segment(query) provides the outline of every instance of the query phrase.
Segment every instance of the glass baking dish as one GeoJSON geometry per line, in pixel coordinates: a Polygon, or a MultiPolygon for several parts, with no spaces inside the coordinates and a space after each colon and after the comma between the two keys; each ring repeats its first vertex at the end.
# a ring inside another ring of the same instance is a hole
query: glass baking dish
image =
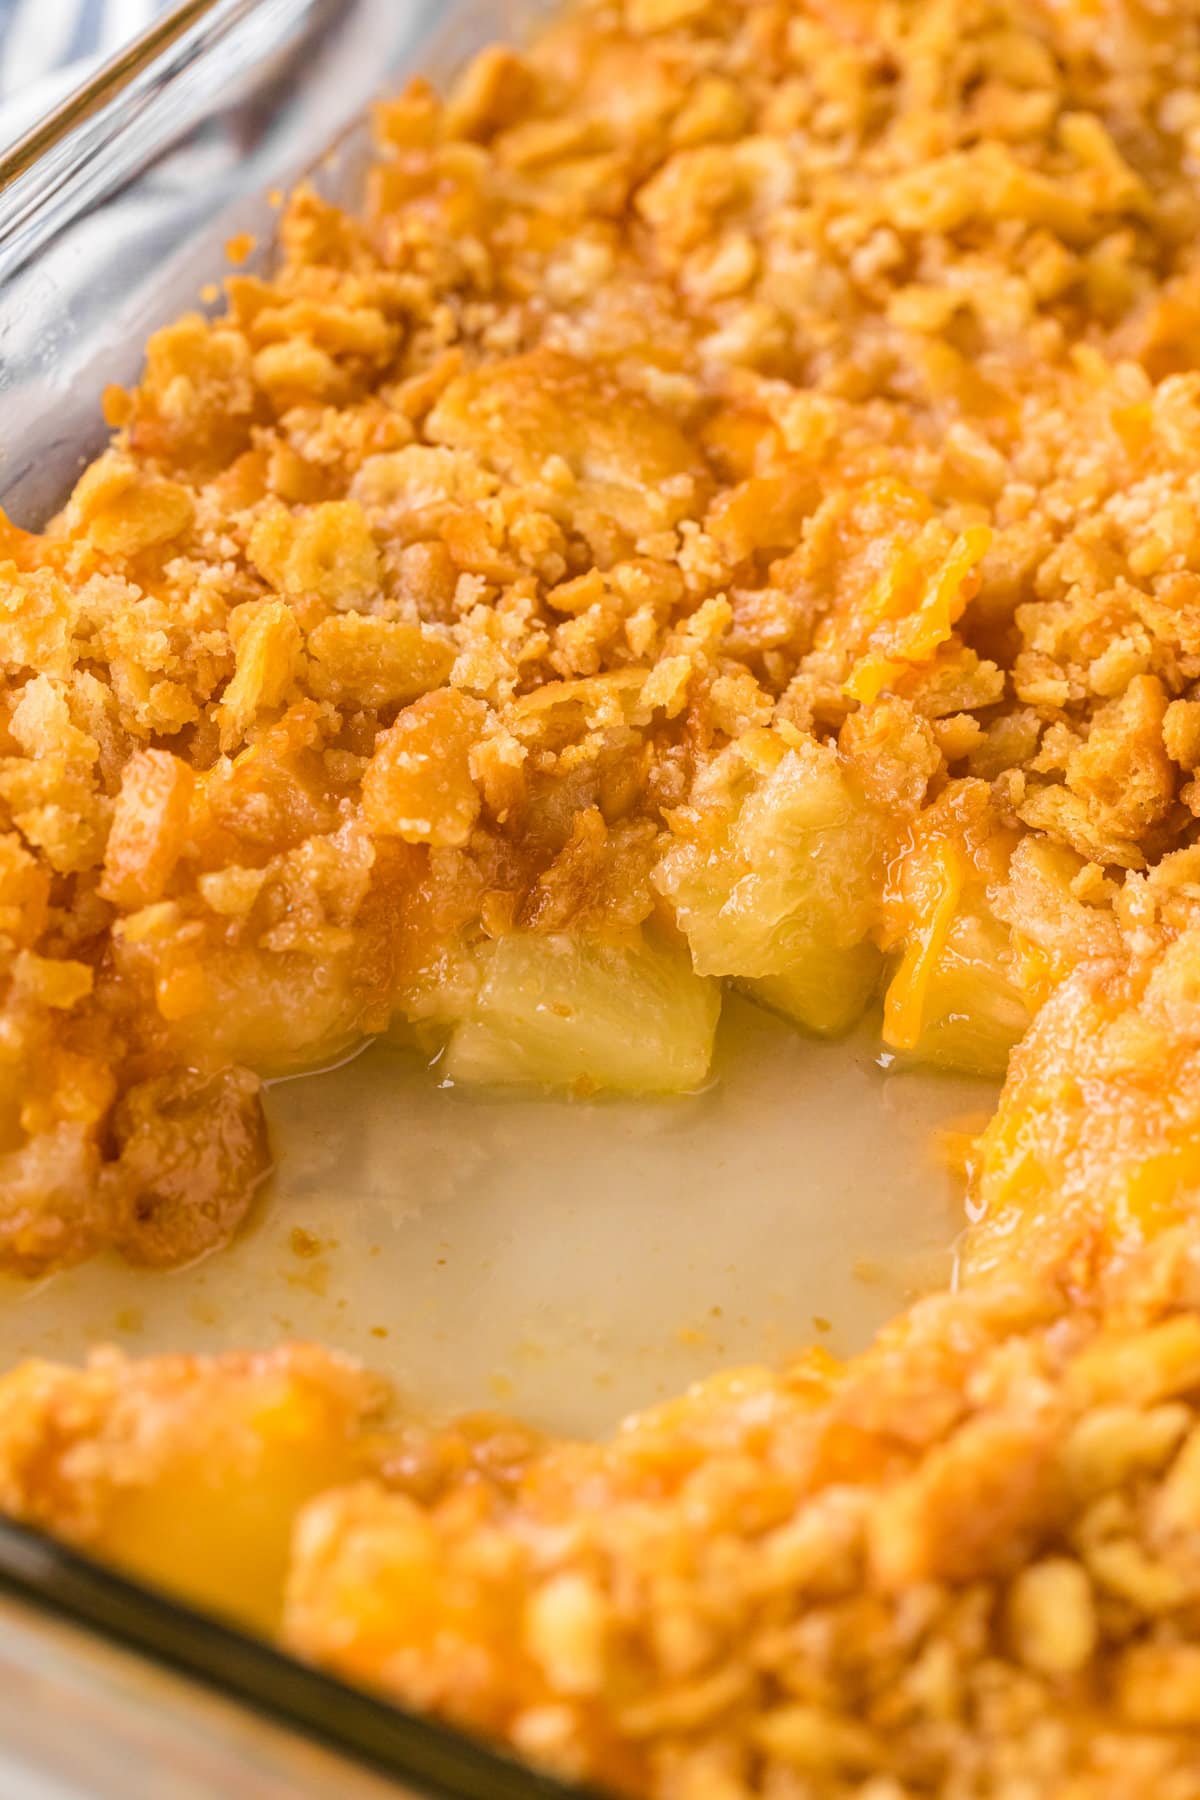
{"type": "MultiPolygon", "coordinates": [[[[392,1375],[402,1395],[430,1411],[499,1406],[557,1430],[587,1434],[727,1363],[782,1356],[819,1334],[837,1350],[854,1349],[912,1291],[946,1276],[957,1223],[951,1177],[938,1171],[937,1128],[969,1125],[992,1099],[987,1085],[883,1067],[875,1021],[841,1046],[814,1045],[765,1013],[731,1001],[721,1028],[717,1078],[707,1092],[671,1102],[523,1100],[445,1092],[403,1054],[376,1047],[333,1072],[274,1084],[269,1103],[280,1168],[271,1197],[236,1245],[178,1273],[148,1275],[104,1259],[33,1285],[0,1284],[0,1363],[30,1354],[73,1359],[101,1340],[137,1353],[253,1346],[303,1336],[352,1352],[392,1375]]],[[[417,71],[441,84],[484,41],[521,34],[528,12],[497,0],[187,0],[0,162],[0,506],[30,528],[51,516],[104,436],[98,399],[105,384],[135,379],[147,333],[183,311],[212,303],[230,236],[252,233],[259,266],[269,261],[276,195],[305,173],[334,198],[351,201],[366,153],[365,107],[417,71]]],[[[369,1698],[13,1526],[0,1526],[0,1661],[20,1671],[43,1712],[85,1721],[89,1753],[81,1764],[75,1732],[21,1727],[35,1703],[0,1702],[0,1792],[59,1796],[376,1794],[382,1775],[417,1793],[548,1796],[566,1791],[458,1735],[369,1698]],[[295,1728],[324,1741],[319,1751],[292,1740],[295,1728]]]]}

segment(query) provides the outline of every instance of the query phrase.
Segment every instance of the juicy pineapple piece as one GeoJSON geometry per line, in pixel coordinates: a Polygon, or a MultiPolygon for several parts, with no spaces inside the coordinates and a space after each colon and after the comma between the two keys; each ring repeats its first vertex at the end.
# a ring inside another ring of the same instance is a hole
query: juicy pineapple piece
{"type": "Polygon", "coordinates": [[[465,1017],[454,1027],[440,1068],[451,1082],[529,1084],[648,1093],[682,1092],[700,1086],[707,1076],[720,1004],[719,986],[694,975],[686,950],[647,938],[621,945],[582,941],[567,935],[514,934],[481,950],[482,977],[465,1017]]]}
{"type": "Polygon", "coordinates": [[[869,936],[876,914],[881,875],[877,824],[834,749],[808,742],[776,753],[772,765],[753,773],[746,769],[733,786],[728,811],[708,837],[673,844],[655,873],[658,886],[673,905],[699,974],[734,976],[749,994],[806,1027],[824,1033],[843,1031],[860,1015],[874,989],[881,958],[869,936]]]}
{"type": "Polygon", "coordinates": [[[1010,1053],[1029,1025],[1030,1011],[1013,978],[1014,961],[1010,933],[991,912],[981,883],[965,881],[961,856],[949,845],[938,845],[929,856],[924,899],[885,999],[883,1041],[919,1062],[972,1075],[1003,1078],[1010,1053]]]}
{"type": "Polygon", "coordinates": [[[1024,1001],[1010,978],[1011,954],[1008,932],[985,910],[964,909],[954,919],[927,993],[924,1016],[913,1054],[925,1063],[978,1075],[1003,1077],[1012,1048],[1024,1034],[1031,1018],[1024,1001]]]}
{"type": "Polygon", "coordinates": [[[0,1510],[32,1524],[50,1528],[93,1555],[211,1610],[267,1632],[278,1624],[293,1521],[313,1495],[372,1469],[375,1430],[387,1397],[382,1384],[330,1352],[299,1344],[260,1354],[232,1354],[211,1358],[176,1356],[131,1363],[114,1351],[97,1352],[83,1370],[35,1360],[21,1364],[0,1380],[0,1510]]]}
{"type": "Polygon", "coordinates": [[[823,1036],[841,1035],[860,1018],[877,986],[883,959],[881,953],[869,939],[843,949],[816,946],[796,960],[785,973],[743,981],[737,985],[754,1001],[823,1036]]]}

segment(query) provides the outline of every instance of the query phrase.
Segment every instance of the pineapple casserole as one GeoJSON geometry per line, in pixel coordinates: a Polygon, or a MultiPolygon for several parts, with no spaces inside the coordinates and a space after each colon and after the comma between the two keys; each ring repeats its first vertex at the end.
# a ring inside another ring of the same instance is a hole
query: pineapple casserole
{"type": "Polygon", "coordinates": [[[557,1772],[660,1800],[984,1800],[1200,1800],[1200,509],[1200,13],[1194,0],[578,0],[522,50],[484,50],[443,100],[421,81],[380,107],[361,209],[345,213],[306,186],[285,204],[271,260],[230,273],[222,303],[156,333],[138,386],[105,394],[111,442],[42,533],[0,521],[0,1264],[34,1275],[112,1248],[136,1264],[179,1265],[230,1238],[271,1171],[262,1080],[323,1065],[383,1032],[422,1049],[448,1081],[671,1095],[703,1085],[727,986],[817,1034],[837,1036],[873,1007],[894,1058],[1005,1080],[971,1160],[960,1293],[921,1301],[859,1358],[731,1372],[631,1422],[605,1446],[550,1440],[496,1418],[418,1427],[373,1379],[324,1350],[20,1367],[0,1380],[0,1505],[557,1772]]]}

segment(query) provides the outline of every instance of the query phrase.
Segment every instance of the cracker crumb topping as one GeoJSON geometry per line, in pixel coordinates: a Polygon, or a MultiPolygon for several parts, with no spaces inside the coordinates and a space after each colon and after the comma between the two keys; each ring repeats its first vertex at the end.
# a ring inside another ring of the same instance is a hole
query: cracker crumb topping
{"type": "MultiPolygon", "coordinates": [[[[223,1443],[225,1394],[270,1391],[319,1423],[297,1465],[264,1452],[278,1593],[258,1605],[301,1651],[508,1742],[545,1766],[671,1800],[1200,1795],[1200,1640],[1196,1609],[1200,1312],[1191,1221],[1200,1160],[1200,16],[1172,0],[580,0],[521,49],[485,49],[443,100],[421,81],[375,110],[375,157],[355,212],[302,187],[284,206],[272,259],[235,240],[222,308],[156,332],[137,388],[104,396],[113,439],[42,533],[0,519],[0,1262],[33,1273],[112,1247],[152,1265],[188,1260],[235,1232],[271,1165],[260,1078],[325,1062],[399,1019],[463,1078],[677,1089],[704,1079],[723,980],[811,1029],[836,1034],[883,989],[883,1037],[895,1055],[1008,1078],[972,1162],[962,1295],[922,1303],[856,1362],[732,1373],[633,1423],[609,1446],[539,1443],[513,1426],[374,1438],[360,1422],[358,1377],[306,1350],[257,1361],[19,1369],[0,1408],[0,1503],[171,1581],[176,1551],[150,1555],[182,1450],[223,1443]],[[638,1011],[636,1055],[615,1022],[638,1011]]],[[[273,1400],[246,1441],[273,1443],[273,1400]]]]}

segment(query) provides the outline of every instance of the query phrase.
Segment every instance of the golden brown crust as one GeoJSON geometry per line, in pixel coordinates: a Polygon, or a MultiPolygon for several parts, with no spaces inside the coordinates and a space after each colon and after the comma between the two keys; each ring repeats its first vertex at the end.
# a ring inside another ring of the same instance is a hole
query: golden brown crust
{"type": "Polygon", "coordinates": [[[684,931],[700,972],[768,983],[788,974],[760,934],[730,961],[720,878],[746,902],[778,876],[779,826],[822,831],[818,948],[861,986],[889,959],[884,1029],[897,1051],[990,1070],[1035,1015],[975,1161],[965,1294],[917,1307],[859,1361],[725,1375],[599,1446],[541,1443],[496,1425],[372,1438],[361,1379],[307,1351],[244,1361],[17,1370],[0,1392],[0,1503],[158,1578],[271,1623],[288,1568],[287,1641],[349,1674],[493,1734],[545,1765],[671,1800],[1200,1796],[1200,1564],[1196,1561],[1200,1304],[1192,1214],[1200,1166],[1200,851],[1200,20],[1189,0],[588,0],[518,52],[485,51],[443,104],[421,83],[377,111],[378,157],[359,216],[300,191],[282,216],[276,272],[231,276],[224,313],[157,333],[138,389],[107,396],[115,438],[43,537],[0,523],[0,1260],[39,1269],[112,1243],[150,1263],[191,1256],[235,1228],[268,1161],[254,1075],[325,1058],[401,1014],[436,1021],[457,955],[513,931],[623,940],[647,922],[684,931]]]}
{"type": "Polygon", "coordinates": [[[1030,1284],[923,1302],[864,1356],[841,1368],[814,1357],[785,1370],[728,1373],[628,1424],[610,1444],[549,1446],[504,1484],[466,1479],[431,1501],[374,1482],[314,1500],[296,1530],[285,1633],[301,1651],[408,1700],[495,1734],[550,1768],[668,1797],[790,1792],[828,1800],[854,1795],[1194,1795],[1200,1778],[1200,1692],[1195,1681],[1198,1583],[1195,1519],[1200,1381],[1200,1292],[1194,1248],[1177,1233],[1090,1304],[1030,1284]]]}

